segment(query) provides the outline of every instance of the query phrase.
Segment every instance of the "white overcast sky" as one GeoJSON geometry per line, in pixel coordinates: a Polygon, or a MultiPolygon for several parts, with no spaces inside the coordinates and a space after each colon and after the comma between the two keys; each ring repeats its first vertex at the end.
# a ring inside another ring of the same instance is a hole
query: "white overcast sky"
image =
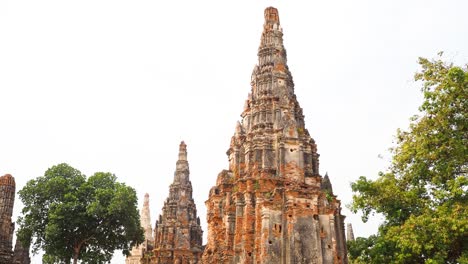
{"type": "MultiPolygon", "coordinates": [[[[262,29],[264,8],[271,5],[278,8],[288,56],[288,63],[295,82],[295,91],[306,118],[306,127],[319,146],[321,175],[328,171],[335,192],[341,200],[346,221],[353,223],[355,236],[368,236],[376,231],[378,220],[373,219],[365,225],[344,206],[351,202],[350,183],[362,175],[375,178],[379,170],[384,170],[390,158],[388,151],[397,128],[407,128],[409,116],[416,114],[421,100],[418,84],[414,83],[413,76],[418,69],[417,58],[421,56],[432,58],[440,51],[445,51],[445,58],[460,64],[468,63],[468,1],[395,0],[291,1],[242,0],[232,1],[140,1],[90,0],[72,1],[2,0],[0,7],[0,174],[11,173],[16,179],[18,191],[27,181],[41,175],[51,166],[65,162],[89,175],[97,171],[115,172],[119,180],[137,189],[140,207],[145,192],[150,194],[151,215],[153,224],[161,209],[174,173],[179,142],[184,139],[187,143],[194,197],[206,237],[206,210],[204,204],[219,172],[228,167],[226,151],[250,87],[251,72],[257,61],[257,50],[262,29]]],[[[22,205],[17,198],[14,219],[19,215],[22,205]]],[[[112,263],[124,263],[121,254],[117,252],[112,263]]],[[[35,257],[32,263],[40,263],[40,257],[35,257]]]]}

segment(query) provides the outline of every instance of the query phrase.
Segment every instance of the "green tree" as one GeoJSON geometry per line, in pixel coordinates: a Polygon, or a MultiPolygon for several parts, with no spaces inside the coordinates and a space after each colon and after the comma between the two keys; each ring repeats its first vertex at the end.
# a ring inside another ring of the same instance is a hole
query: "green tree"
{"type": "Polygon", "coordinates": [[[350,261],[356,263],[468,263],[468,181],[467,177],[468,165],[468,73],[467,66],[459,67],[444,62],[440,59],[434,60],[420,58],[421,71],[415,75],[415,79],[422,82],[423,102],[420,108],[420,114],[413,117],[407,131],[398,130],[396,138],[396,147],[392,149],[393,160],[387,172],[380,172],[376,181],[361,177],[351,185],[354,195],[350,207],[354,212],[361,211],[365,222],[374,213],[382,214],[386,220],[381,225],[376,236],[349,243],[350,261]]]}
{"type": "Polygon", "coordinates": [[[88,178],[79,171],[66,164],[60,164],[48,169],[44,175],[29,181],[25,187],[19,191],[19,196],[24,205],[21,216],[18,221],[20,227],[17,233],[19,239],[26,245],[31,245],[34,253],[44,249],[43,263],[70,263],[71,259],[75,264],[79,260],[85,263],[102,263],[109,262],[115,250],[121,249],[127,255],[131,247],[144,241],[144,232],[140,225],[136,193],[134,189],[116,181],[116,176],[110,173],[99,172],[88,178]]]}

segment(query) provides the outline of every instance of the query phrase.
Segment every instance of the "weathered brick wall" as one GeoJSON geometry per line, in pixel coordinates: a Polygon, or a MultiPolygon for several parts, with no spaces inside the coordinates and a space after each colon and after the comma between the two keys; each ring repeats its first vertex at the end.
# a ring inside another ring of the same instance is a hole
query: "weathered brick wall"
{"type": "Polygon", "coordinates": [[[11,219],[12,215],[15,196],[15,183],[14,179],[11,175],[7,174],[0,178],[0,264],[8,264],[12,263],[13,257],[12,244],[14,229],[14,224],[11,219]]]}
{"type": "Polygon", "coordinates": [[[343,221],[340,202],[333,193],[329,179],[320,175],[317,147],[305,126],[303,113],[294,93],[294,84],[287,63],[286,52],[283,45],[283,34],[277,9],[270,7],[265,10],[265,22],[258,54],[258,64],[253,70],[251,82],[252,89],[246,101],[242,117],[242,121],[238,123],[228,151],[229,169],[220,173],[207,201],[208,240],[202,259],[204,263],[295,263],[347,263],[343,221]]]}
{"type": "Polygon", "coordinates": [[[155,243],[152,262],[161,264],[169,263],[190,264],[199,262],[203,250],[202,245],[202,231],[195,204],[192,195],[192,186],[189,177],[189,165],[187,159],[186,143],[181,142],[179,149],[179,158],[176,164],[176,171],[174,175],[174,180],[170,187],[169,196],[165,202],[160,216],[156,224],[154,233],[155,243]]]}

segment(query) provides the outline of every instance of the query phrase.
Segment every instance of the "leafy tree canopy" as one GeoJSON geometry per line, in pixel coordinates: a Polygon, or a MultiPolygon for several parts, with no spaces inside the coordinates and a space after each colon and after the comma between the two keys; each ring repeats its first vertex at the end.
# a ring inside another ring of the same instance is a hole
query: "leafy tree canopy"
{"type": "Polygon", "coordinates": [[[136,193],[134,189],[116,181],[116,176],[110,173],[98,172],[88,178],[79,171],[66,164],[60,164],[48,169],[44,175],[29,181],[25,187],[19,191],[19,196],[24,205],[21,216],[18,221],[20,227],[17,236],[26,245],[31,245],[34,253],[44,249],[43,263],[69,263],[73,258],[73,263],[77,263],[79,259],[84,263],[104,263],[110,261],[115,250],[123,250],[124,254],[128,254],[130,249],[144,240],[143,230],[140,225],[136,193]]]}
{"type": "Polygon", "coordinates": [[[350,185],[354,193],[351,208],[354,212],[361,211],[365,222],[373,213],[380,213],[385,217],[385,221],[379,228],[377,235],[366,238],[360,238],[348,244],[351,263],[468,263],[468,180],[467,176],[468,166],[468,72],[467,67],[458,67],[438,59],[433,61],[421,57],[419,62],[423,69],[415,75],[415,79],[422,82],[423,102],[420,108],[420,115],[413,116],[408,131],[398,130],[396,137],[396,147],[392,149],[393,160],[387,172],[381,172],[375,181],[362,177],[350,185]]]}

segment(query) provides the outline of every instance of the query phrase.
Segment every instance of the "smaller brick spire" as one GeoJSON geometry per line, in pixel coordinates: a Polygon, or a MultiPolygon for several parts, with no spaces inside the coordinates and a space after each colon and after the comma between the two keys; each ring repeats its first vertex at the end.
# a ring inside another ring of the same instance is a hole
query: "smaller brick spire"
{"type": "Polygon", "coordinates": [[[144,230],[145,241],[141,244],[137,245],[132,248],[130,256],[127,256],[125,264],[130,264],[141,263],[140,261],[145,254],[149,251],[153,249],[154,243],[153,232],[151,224],[149,204],[149,195],[147,192],[144,197],[143,207],[140,212],[140,222],[141,226],[144,230]]]}
{"type": "Polygon", "coordinates": [[[273,7],[267,7],[264,12],[265,20],[262,33],[258,56],[259,56],[259,66],[269,65],[277,61],[272,60],[273,58],[280,59],[282,63],[286,63],[286,53],[283,46],[283,35],[281,25],[280,27],[279,13],[277,9],[273,7]]]}
{"type": "Polygon", "coordinates": [[[182,141],[179,146],[179,150],[178,159],[176,163],[176,170],[174,174],[174,184],[177,183],[184,184],[189,182],[189,164],[187,158],[187,146],[184,141],[182,141]]]}
{"type": "Polygon", "coordinates": [[[14,204],[15,196],[15,181],[12,175],[8,174],[0,177],[0,228],[1,226],[0,235],[0,263],[12,263],[13,257],[12,244],[13,236],[15,225],[12,221],[13,208],[14,204]]]}
{"type": "Polygon", "coordinates": [[[198,263],[202,253],[202,231],[197,213],[196,206],[192,196],[192,186],[189,177],[189,164],[187,158],[187,145],[182,141],[179,147],[179,157],[176,166],[176,170],[174,174],[174,181],[169,188],[169,195],[164,204],[161,214],[155,224],[154,239],[155,238],[153,263],[198,263]]]}
{"type": "Polygon", "coordinates": [[[153,241],[153,233],[151,223],[150,211],[149,204],[149,195],[147,192],[144,197],[144,201],[143,206],[140,213],[141,225],[144,228],[145,232],[145,239],[151,241],[153,241]]]}
{"type": "Polygon", "coordinates": [[[329,192],[329,194],[333,194],[333,191],[331,182],[329,178],[329,177],[327,172],[323,178],[322,177],[321,188],[323,190],[325,190],[329,192]]]}
{"type": "Polygon", "coordinates": [[[353,230],[352,225],[353,224],[349,223],[347,225],[347,233],[346,240],[349,241],[353,241],[355,240],[353,230]]]}
{"type": "Polygon", "coordinates": [[[181,141],[180,145],[179,146],[179,160],[187,161],[187,146],[184,141],[181,141]]]}
{"type": "Polygon", "coordinates": [[[16,186],[14,178],[11,174],[5,174],[5,175],[0,177],[0,185],[5,186],[10,186],[14,187],[16,186]]]}
{"type": "Polygon", "coordinates": [[[265,20],[265,24],[269,24],[273,25],[276,24],[280,24],[278,11],[276,8],[272,7],[267,7],[264,12],[265,20]]]}

